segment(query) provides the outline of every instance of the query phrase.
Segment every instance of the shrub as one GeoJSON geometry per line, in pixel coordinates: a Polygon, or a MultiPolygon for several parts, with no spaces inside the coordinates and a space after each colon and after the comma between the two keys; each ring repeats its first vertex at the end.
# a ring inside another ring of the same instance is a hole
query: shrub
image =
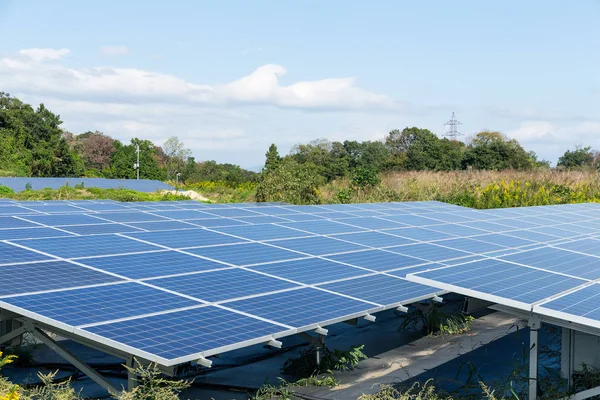
{"type": "Polygon", "coordinates": [[[14,191],[10,188],[6,186],[0,185],[0,197],[4,197],[13,195],[14,193],[14,191]]]}

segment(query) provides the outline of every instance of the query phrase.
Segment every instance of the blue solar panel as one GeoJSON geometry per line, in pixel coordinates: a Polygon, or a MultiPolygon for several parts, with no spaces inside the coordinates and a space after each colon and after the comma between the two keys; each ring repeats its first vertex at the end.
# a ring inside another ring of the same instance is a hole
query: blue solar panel
{"type": "Polygon", "coordinates": [[[298,253],[259,243],[244,243],[232,245],[207,247],[187,250],[187,252],[199,255],[211,259],[220,261],[238,266],[266,263],[301,258],[306,256],[298,253]]]}
{"type": "Polygon", "coordinates": [[[48,213],[81,213],[86,212],[86,210],[66,204],[48,205],[27,204],[23,206],[31,210],[48,213]]]}
{"type": "Polygon", "coordinates": [[[456,224],[443,224],[445,225],[430,226],[428,229],[457,236],[470,236],[483,234],[488,233],[486,231],[470,227],[460,225],[456,224]]]}
{"type": "Polygon", "coordinates": [[[415,245],[410,245],[388,248],[387,251],[393,252],[418,258],[429,261],[442,261],[467,256],[469,253],[457,250],[446,248],[432,244],[413,244],[415,245]]]}
{"type": "Polygon", "coordinates": [[[443,224],[443,221],[431,219],[423,216],[407,214],[402,215],[398,215],[386,216],[385,219],[396,222],[412,226],[427,226],[443,224]]]}
{"type": "Polygon", "coordinates": [[[14,218],[9,216],[7,217],[0,217],[0,229],[9,228],[14,228],[35,227],[40,225],[36,224],[17,218],[14,218]]]}
{"type": "Polygon", "coordinates": [[[556,247],[557,247],[581,253],[597,256],[600,256],[600,241],[595,239],[589,238],[591,239],[583,239],[575,241],[565,243],[557,244],[556,247]]]}
{"type": "Polygon", "coordinates": [[[266,206],[264,207],[252,207],[246,208],[246,210],[263,214],[273,216],[284,216],[292,214],[299,214],[299,210],[295,210],[281,207],[276,207],[266,206]]]}
{"type": "Polygon", "coordinates": [[[71,234],[57,229],[42,227],[34,227],[32,228],[24,228],[8,229],[0,230],[0,240],[14,240],[23,239],[46,238],[55,237],[74,236],[71,234]]]}
{"type": "Polygon", "coordinates": [[[564,250],[546,247],[532,250],[501,257],[502,259],[521,264],[578,277],[594,280],[600,278],[600,258],[583,254],[579,254],[564,250]]]}
{"type": "Polygon", "coordinates": [[[109,204],[91,203],[87,203],[78,205],[82,208],[92,211],[102,211],[106,212],[113,211],[123,211],[127,210],[127,208],[123,206],[116,204],[109,204]]]}
{"type": "Polygon", "coordinates": [[[560,240],[560,238],[555,236],[548,235],[533,231],[529,230],[523,230],[519,231],[515,231],[507,232],[504,234],[511,236],[528,240],[540,243],[547,243],[560,240]]]}
{"type": "Polygon", "coordinates": [[[348,298],[311,288],[304,288],[295,290],[257,297],[227,303],[227,307],[298,328],[320,325],[325,325],[365,314],[376,309],[376,305],[348,298]]]}
{"type": "Polygon", "coordinates": [[[495,222],[481,221],[474,221],[472,222],[462,222],[458,225],[460,225],[485,231],[496,233],[510,231],[516,228],[504,225],[495,222]]]}
{"type": "Polygon", "coordinates": [[[359,252],[335,255],[326,257],[329,259],[360,267],[367,268],[374,271],[384,271],[412,266],[425,263],[425,261],[416,258],[379,250],[368,250],[359,252]]]}
{"type": "Polygon", "coordinates": [[[244,242],[246,240],[203,229],[191,229],[187,230],[152,232],[144,232],[127,234],[127,236],[172,248],[200,247],[205,246],[228,244],[244,242]]]}
{"type": "Polygon", "coordinates": [[[165,311],[200,305],[202,303],[133,282],[102,286],[15,297],[3,298],[1,301],[44,316],[69,325],[78,326],[165,311]]]}
{"type": "Polygon", "coordinates": [[[279,218],[284,218],[289,221],[313,221],[317,220],[324,219],[323,214],[292,214],[288,215],[284,215],[279,218]]]}
{"type": "Polygon", "coordinates": [[[532,245],[536,244],[536,242],[530,240],[508,236],[504,234],[488,234],[484,235],[479,235],[471,237],[476,240],[496,244],[502,246],[515,248],[532,245]]]}
{"type": "Polygon", "coordinates": [[[318,221],[294,222],[291,223],[281,224],[283,226],[295,229],[306,232],[317,234],[327,234],[348,233],[353,232],[364,231],[363,228],[356,227],[333,221],[320,220],[318,221]]]}
{"type": "Polygon", "coordinates": [[[32,240],[19,243],[23,246],[56,256],[64,258],[75,258],[127,253],[153,251],[160,249],[158,247],[123,237],[111,235],[106,235],[102,236],[77,236],[58,238],[52,238],[32,240]]]}
{"type": "Polygon", "coordinates": [[[223,264],[190,255],[172,251],[160,251],[158,252],[91,258],[79,261],[86,265],[133,279],[140,279],[171,275],[220,269],[229,267],[223,264]]]}
{"type": "Polygon", "coordinates": [[[112,213],[102,213],[94,214],[96,217],[104,219],[109,221],[126,223],[131,222],[139,222],[158,221],[162,221],[166,220],[166,218],[151,214],[147,213],[139,212],[116,212],[112,213]]]}
{"type": "Polygon", "coordinates": [[[367,249],[367,247],[324,237],[307,237],[309,238],[304,238],[285,240],[281,240],[270,242],[274,245],[291,250],[293,250],[316,256],[363,250],[367,249]]]}
{"type": "Polygon", "coordinates": [[[191,220],[200,219],[211,218],[210,214],[197,210],[169,210],[165,211],[156,211],[152,213],[162,217],[180,220],[191,220]]]}
{"type": "Polygon", "coordinates": [[[432,294],[439,290],[432,287],[389,276],[379,275],[374,275],[320,285],[318,287],[363,300],[379,304],[383,306],[391,306],[422,299],[423,298],[432,297],[432,294]]]}
{"type": "Polygon", "coordinates": [[[347,224],[367,229],[378,230],[390,229],[399,228],[407,225],[396,222],[383,219],[385,216],[380,217],[382,218],[370,217],[366,217],[345,219],[343,222],[347,224]]]}
{"type": "Polygon", "coordinates": [[[600,284],[593,284],[555,299],[543,304],[541,307],[547,309],[553,310],[573,315],[590,319],[596,321],[600,321],[600,284]]]}
{"type": "Polygon", "coordinates": [[[361,232],[357,233],[332,235],[332,237],[338,239],[375,248],[383,248],[385,247],[402,245],[412,243],[416,243],[412,240],[397,236],[390,235],[383,233],[371,231],[366,232],[361,232]]]}
{"type": "Polygon", "coordinates": [[[190,220],[185,221],[196,226],[201,227],[211,228],[218,227],[244,226],[248,225],[248,223],[234,219],[226,218],[211,218],[210,219],[190,220]]]}
{"type": "Polygon", "coordinates": [[[61,261],[51,261],[49,262],[43,262],[24,264],[5,265],[0,267],[1,274],[6,277],[10,277],[10,284],[4,285],[0,285],[0,296],[13,295],[60,289],[113,282],[120,280],[119,278],[70,263],[61,261]]]}
{"type": "Polygon", "coordinates": [[[132,226],[138,228],[142,230],[153,231],[173,230],[184,229],[197,228],[197,226],[190,224],[186,222],[176,221],[171,221],[144,222],[129,223],[126,225],[132,226]]]}
{"type": "Polygon", "coordinates": [[[217,302],[281,290],[299,287],[298,285],[279,279],[237,268],[166,278],[153,279],[146,282],[158,287],[187,295],[199,299],[210,302],[217,302]]]}
{"type": "Polygon", "coordinates": [[[87,188],[97,187],[98,188],[113,188],[111,189],[124,188],[144,192],[154,192],[160,190],[170,190],[174,189],[172,186],[156,180],[138,179],[115,179],[93,178],[39,178],[29,177],[25,178],[9,177],[2,177],[0,180],[0,185],[8,186],[16,192],[20,192],[26,190],[27,184],[31,185],[31,189],[36,190],[47,188],[57,189],[64,186],[82,184],[87,188]]]}
{"type": "MultiPolygon", "coordinates": [[[[0,265],[7,264],[17,263],[38,261],[45,260],[50,260],[51,258],[35,252],[31,251],[9,244],[0,242],[0,265]]],[[[0,275],[3,275],[1,268],[0,270],[0,275]]]]}
{"type": "Polygon", "coordinates": [[[486,253],[505,249],[505,247],[491,243],[482,241],[475,240],[476,237],[472,238],[460,238],[448,239],[434,242],[433,244],[472,253],[486,253]]]}
{"type": "Polygon", "coordinates": [[[429,212],[431,213],[427,213],[427,217],[430,218],[445,222],[453,223],[464,222],[472,220],[472,218],[469,218],[465,216],[446,212],[429,212]]]}
{"type": "Polygon", "coordinates": [[[254,266],[250,267],[253,270],[265,273],[304,284],[312,284],[365,275],[371,273],[370,271],[349,266],[326,260],[315,258],[306,259],[254,266]]]}
{"type": "Polygon", "coordinates": [[[542,227],[536,228],[531,229],[531,231],[540,233],[553,236],[560,238],[574,238],[581,235],[581,234],[571,231],[557,227],[542,227]]]}
{"type": "Polygon", "coordinates": [[[61,229],[75,234],[82,235],[92,235],[105,234],[120,233],[137,232],[142,230],[133,227],[116,223],[102,223],[104,224],[87,225],[62,226],[61,229]]]}
{"type": "Polygon", "coordinates": [[[430,241],[451,238],[456,236],[441,232],[430,229],[412,227],[414,228],[403,228],[399,229],[387,230],[386,233],[391,234],[418,241],[430,241]]]}
{"type": "Polygon", "coordinates": [[[226,217],[231,217],[233,218],[238,217],[253,216],[257,216],[261,215],[256,212],[248,211],[244,208],[217,209],[208,208],[205,212],[215,216],[226,217]]]}
{"type": "Polygon", "coordinates": [[[284,220],[285,216],[280,217],[270,216],[269,215],[265,216],[240,217],[234,218],[239,221],[242,221],[249,224],[266,224],[286,222],[291,222],[287,219],[284,220]]]}
{"type": "Polygon", "coordinates": [[[3,206],[0,206],[0,215],[10,215],[31,214],[38,214],[38,212],[34,210],[32,210],[18,206],[5,205],[1,205],[3,206]]]}
{"type": "Polygon", "coordinates": [[[268,341],[268,337],[274,334],[287,331],[287,328],[257,319],[212,306],[206,306],[189,310],[89,327],[84,329],[94,334],[162,358],[166,360],[173,360],[168,364],[175,364],[200,358],[200,353],[209,351],[213,354],[227,350],[225,347],[242,343],[246,341],[268,341]],[[152,331],[152,335],[147,334],[152,331]]]}
{"type": "Polygon", "coordinates": [[[23,218],[36,223],[51,226],[72,225],[95,224],[106,222],[106,221],[86,215],[80,214],[72,214],[58,215],[33,215],[23,216],[23,218]]]}
{"type": "Polygon", "coordinates": [[[483,260],[432,271],[422,272],[412,276],[416,280],[423,283],[435,282],[436,287],[442,284],[449,285],[447,290],[458,291],[464,293],[464,289],[479,293],[480,298],[493,301],[503,299],[501,303],[506,304],[506,299],[513,301],[512,306],[530,310],[531,303],[543,300],[549,297],[584,284],[585,280],[569,277],[513,264],[498,260],[483,260]]]}
{"type": "MultiPolygon", "coordinates": [[[[432,270],[446,267],[446,265],[438,263],[427,263],[429,264],[424,264],[412,267],[407,267],[396,270],[386,272],[387,275],[391,275],[402,278],[407,278],[407,274],[415,274],[420,272],[432,270]]],[[[473,261],[472,259],[467,261],[473,261]]]]}
{"type": "Polygon", "coordinates": [[[311,233],[302,232],[284,227],[275,225],[244,225],[244,226],[216,228],[214,229],[217,231],[251,240],[260,241],[279,239],[285,239],[290,238],[311,236],[311,233]]]}

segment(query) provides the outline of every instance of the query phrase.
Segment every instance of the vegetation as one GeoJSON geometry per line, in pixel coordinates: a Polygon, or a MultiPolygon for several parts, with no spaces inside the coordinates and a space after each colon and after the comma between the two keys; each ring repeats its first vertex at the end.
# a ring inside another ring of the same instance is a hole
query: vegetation
{"type": "Polygon", "coordinates": [[[0,186],[0,197],[18,200],[63,200],[108,199],[125,202],[138,201],[166,201],[189,200],[189,197],[183,195],[167,193],[154,193],[138,192],[133,190],[121,188],[115,189],[87,188],[65,186],[58,189],[27,190],[17,193],[4,186],[0,186]]]}
{"type": "Polygon", "coordinates": [[[326,347],[318,348],[311,346],[300,352],[299,357],[287,359],[284,364],[282,370],[284,374],[301,377],[308,377],[327,371],[346,371],[354,369],[361,360],[369,358],[363,351],[364,345],[360,345],[351,347],[347,350],[334,349],[333,351],[326,347]],[[317,351],[319,351],[320,365],[317,365],[317,351]]]}

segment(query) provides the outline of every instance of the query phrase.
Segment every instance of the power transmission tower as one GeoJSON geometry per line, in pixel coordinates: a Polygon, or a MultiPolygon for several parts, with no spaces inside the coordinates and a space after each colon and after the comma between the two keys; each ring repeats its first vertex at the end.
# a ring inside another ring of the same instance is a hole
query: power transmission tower
{"type": "Polygon", "coordinates": [[[455,118],[455,114],[453,111],[451,119],[443,125],[448,127],[446,131],[442,136],[447,137],[451,140],[457,140],[458,136],[462,136],[462,133],[458,131],[458,125],[462,125],[462,123],[455,118]]]}

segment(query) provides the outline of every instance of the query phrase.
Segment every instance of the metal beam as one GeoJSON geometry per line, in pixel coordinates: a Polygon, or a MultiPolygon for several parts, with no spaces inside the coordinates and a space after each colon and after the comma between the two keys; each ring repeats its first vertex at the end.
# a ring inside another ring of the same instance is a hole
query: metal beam
{"type": "Polygon", "coordinates": [[[128,384],[128,391],[132,391],[138,384],[138,377],[132,370],[137,367],[136,366],[136,361],[133,357],[129,357],[126,361],[127,370],[128,384]]]}
{"type": "Polygon", "coordinates": [[[538,368],[538,346],[539,330],[541,326],[541,317],[533,315],[529,317],[530,339],[529,362],[529,393],[528,400],[537,400],[538,368]]]}
{"type": "Polygon", "coordinates": [[[0,337],[0,344],[2,344],[11,341],[29,331],[26,327],[22,326],[12,331],[11,331],[4,335],[0,337]]]}
{"type": "Polygon", "coordinates": [[[56,342],[44,332],[40,329],[36,327],[33,330],[33,335],[78,369],[100,386],[106,390],[112,395],[117,396],[120,391],[115,388],[109,381],[68,350],[64,348],[56,342]]]}

